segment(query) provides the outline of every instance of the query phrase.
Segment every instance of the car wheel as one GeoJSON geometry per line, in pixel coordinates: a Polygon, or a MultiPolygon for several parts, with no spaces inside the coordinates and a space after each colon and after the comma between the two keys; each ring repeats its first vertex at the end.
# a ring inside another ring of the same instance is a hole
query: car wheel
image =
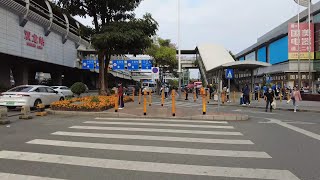
{"type": "Polygon", "coordinates": [[[39,99],[36,99],[38,100],[35,100],[34,104],[34,108],[37,108],[38,105],[42,103],[43,102],[39,99]]]}
{"type": "Polygon", "coordinates": [[[60,97],[59,101],[63,101],[64,99],[64,97],[60,97]]]}
{"type": "Polygon", "coordinates": [[[6,107],[10,110],[16,109],[16,106],[8,106],[6,107]]]}

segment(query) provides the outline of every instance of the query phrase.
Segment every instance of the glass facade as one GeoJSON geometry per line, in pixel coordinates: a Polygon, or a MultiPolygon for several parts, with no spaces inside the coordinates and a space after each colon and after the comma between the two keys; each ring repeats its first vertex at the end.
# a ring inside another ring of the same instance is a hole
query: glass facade
{"type": "Polygon", "coordinates": [[[274,42],[269,45],[269,63],[271,64],[275,64],[287,61],[288,59],[288,36],[286,36],[274,42]]]}
{"type": "Polygon", "coordinates": [[[258,60],[258,61],[263,62],[267,62],[267,48],[265,47],[263,47],[259,49],[258,52],[258,56],[257,54],[258,60]]]}

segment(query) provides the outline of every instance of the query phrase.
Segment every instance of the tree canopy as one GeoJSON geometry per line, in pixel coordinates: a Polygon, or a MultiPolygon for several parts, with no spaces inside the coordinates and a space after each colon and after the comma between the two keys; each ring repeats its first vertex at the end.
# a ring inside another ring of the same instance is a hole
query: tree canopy
{"type": "Polygon", "coordinates": [[[178,66],[178,62],[176,56],[176,48],[174,44],[173,45],[169,39],[156,38],[158,39],[146,50],[146,54],[147,54],[154,58],[154,65],[160,67],[163,71],[164,72],[170,72],[172,73],[178,66]]]}
{"type": "Polygon", "coordinates": [[[136,19],[133,11],[136,9],[142,0],[58,0],[57,4],[61,7],[65,8],[72,15],[78,15],[83,17],[88,16],[93,18],[94,29],[91,31],[86,31],[82,33],[91,34],[93,46],[97,49],[99,62],[99,79],[100,89],[99,94],[106,94],[105,88],[108,84],[107,83],[106,76],[111,55],[122,55],[128,53],[138,54],[143,52],[147,47],[151,45],[151,36],[155,35],[158,27],[157,22],[152,18],[151,14],[147,14],[141,19],[136,19]]]}

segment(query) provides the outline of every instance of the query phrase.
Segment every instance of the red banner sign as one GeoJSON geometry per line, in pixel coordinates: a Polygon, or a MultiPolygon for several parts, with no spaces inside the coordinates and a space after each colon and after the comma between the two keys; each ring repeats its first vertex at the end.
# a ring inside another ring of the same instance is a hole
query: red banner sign
{"type": "Polygon", "coordinates": [[[26,41],[26,45],[32,47],[39,49],[43,49],[44,45],[45,45],[45,41],[43,37],[41,36],[36,35],[38,34],[33,34],[29,31],[25,30],[24,33],[24,38],[26,41]]]}
{"type": "Polygon", "coordinates": [[[309,47],[310,45],[311,59],[314,59],[314,24],[311,24],[310,33],[309,31],[309,27],[308,23],[300,23],[300,27],[298,30],[298,24],[296,23],[290,23],[288,26],[288,43],[289,59],[298,59],[299,57],[299,47],[300,49],[300,59],[309,59],[309,47]],[[300,43],[300,48],[299,46],[300,43]]]}

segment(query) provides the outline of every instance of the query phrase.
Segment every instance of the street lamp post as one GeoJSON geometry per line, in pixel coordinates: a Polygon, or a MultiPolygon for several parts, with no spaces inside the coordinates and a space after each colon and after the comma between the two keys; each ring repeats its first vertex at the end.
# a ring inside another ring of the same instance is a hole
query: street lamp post
{"type": "Polygon", "coordinates": [[[180,33],[181,35],[180,31],[181,27],[180,29],[180,17],[181,19],[180,15],[181,17],[180,12],[181,14],[180,9],[180,0],[178,0],[178,71],[179,79],[178,86],[179,84],[178,90],[179,98],[181,98],[181,71],[182,73],[181,68],[181,40],[180,33]]]}
{"type": "Polygon", "coordinates": [[[308,29],[309,27],[308,36],[309,41],[308,46],[308,54],[309,72],[309,92],[311,87],[311,92],[313,92],[312,83],[311,57],[311,10],[312,0],[294,0],[298,5],[299,12],[298,13],[298,23],[299,39],[299,43],[298,50],[299,48],[298,57],[298,67],[299,85],[299,89],[301,85],[301,80],[300,63],[300,41],[301,43],[300,34],[300,25],[299,27],[300,21],[300,6],[307,7],[308,9],[308,29]]]}

